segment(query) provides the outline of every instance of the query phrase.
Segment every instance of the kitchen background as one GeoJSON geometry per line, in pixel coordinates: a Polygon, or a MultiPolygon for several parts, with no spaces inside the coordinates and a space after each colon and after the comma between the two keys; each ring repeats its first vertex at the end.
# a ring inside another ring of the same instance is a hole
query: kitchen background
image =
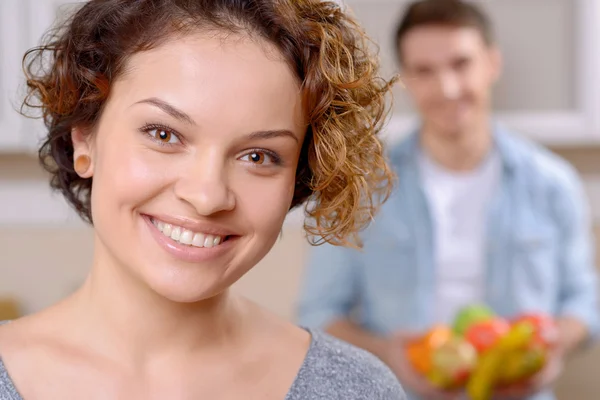
{"type": "MultiPolygon", "coordinates": [[[[495,93],[495,102],[499,120],[549,147],[575,165],[583,177],[592,209],[596,232],[600,234],[600,74],[600,0],[478,0],[490,13],[497,28],[499,41],[505,57],[505,74],[495,93]]],[[[19,117],[17,113],[20,78],[20,59],[25,50],[33,45],[56,17],[64,15],[74,4],[61,0],[0,0],[0,299],[5,300],[5,308],[16,302],[21,313],[34,312],[58,300],[76,288],[85,276],[92,251],[92,233],[74,215],[60,198],[49,193],[46,177],[37,164],[35,149],[41,130],[40,123],[19,117]]],[[[309,249],[301,230],[301,213],[292,213],[284,229],[283,236],[269,255],[236,285],[236,289],[287,318],[294,319],[293,311],[304,259],[309,249]]],[[[406,2],[390,0],[347,0],[346,2],[380,46],[384,75],[391,76],[395,67],[392,40],[392,25],[406,2]]],[[[575,359],[557,387],[560,400],[596,400],[600,391],[600,385],[593,367],[600,364],[600,350],[596,349],[575,359]]],[[[401,139],[414,123],[407,97],[397,86],[394,113],[386,132],[387,141],[394,142],[401,139]]]]}

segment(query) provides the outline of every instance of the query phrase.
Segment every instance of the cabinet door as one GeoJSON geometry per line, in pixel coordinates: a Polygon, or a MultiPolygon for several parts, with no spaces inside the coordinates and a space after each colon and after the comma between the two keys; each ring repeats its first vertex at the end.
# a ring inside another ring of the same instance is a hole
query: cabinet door
{"type": "Polygon", "coordinates": [[[20,88],[22,72],[21,65],[22,51],[27,33],[26,18],[22,0],[1,0],[0,5],[0,153],[11,152],[19,150],[20,138],[24,118],[20,116],[18,112],[22,98],[20,88]]]}

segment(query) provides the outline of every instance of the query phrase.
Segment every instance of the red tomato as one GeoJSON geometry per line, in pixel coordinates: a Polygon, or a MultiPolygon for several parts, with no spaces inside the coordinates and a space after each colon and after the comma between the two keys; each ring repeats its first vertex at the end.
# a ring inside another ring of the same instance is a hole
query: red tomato
{"type": "Polygon", "coordinates": [[[500,338],[506,334],[507,334],[510,329],[510,324],[502,318],[494,318],[493,319],[482,321],[474,324],[469,327],[465,335],[466,340],[468,341],[477,349],[478,353],[482,353],[493,347],[500,338]]]}
{"type": "Polygon", "coordinates": [[[535,335],[536,341],[543,344],[544,346],[549,347],[553,346],[558,341],[558,328],[553,318],[547,314],[541,313],[526,313],[518,316],[513,322],[513,324],[523,321],[528,321],[535,327],[535,335]]]}

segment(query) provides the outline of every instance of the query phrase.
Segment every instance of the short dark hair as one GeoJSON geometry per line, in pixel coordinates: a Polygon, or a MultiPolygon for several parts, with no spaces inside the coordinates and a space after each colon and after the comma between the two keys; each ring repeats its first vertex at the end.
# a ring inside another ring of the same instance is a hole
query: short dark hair
{"type": "Polygon", "coordinates": [[[492,24],[489,18],[480,8],[473,4],[462,0],[420,0],[410,3],[403,16],[400,20],[396,28],[395,39],[396,51],[399,59],[401,59],[400,48],[401,41],[409,31],[417,27],[432,25],[439,25],[453,27],[472,27],[479,31],[486,44],[491,45],[494,41],[494,36],[492,24]]]}

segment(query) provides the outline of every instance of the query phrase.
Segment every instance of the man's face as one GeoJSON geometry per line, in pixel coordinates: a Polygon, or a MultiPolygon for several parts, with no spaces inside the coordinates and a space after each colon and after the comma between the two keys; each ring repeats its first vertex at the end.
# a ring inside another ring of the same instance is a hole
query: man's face
{"type": "Polygon", "coordinates": [[[450,27],[433,25],[414,28],[408,32],[399,45],[403,72],[403,80],[426,126],[441,135],[457,135],[472,128],[477,121],[486,116],[490,108],[492,87],[500,75],[500,56],[497,48],[487,45],[478,29],[467,27],[450,27]]]}

